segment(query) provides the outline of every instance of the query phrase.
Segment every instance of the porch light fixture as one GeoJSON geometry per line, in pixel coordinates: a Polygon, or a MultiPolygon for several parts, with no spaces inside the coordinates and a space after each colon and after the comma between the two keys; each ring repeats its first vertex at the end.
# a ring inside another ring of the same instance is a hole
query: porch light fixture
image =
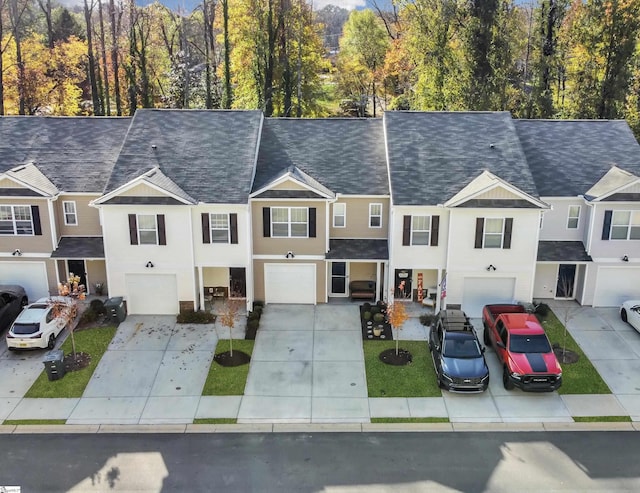
{"type": "Polygon", "coordinates": [[[286,258],[294,258],[295,256],[293,252],[292,251],[288,251],[286,254],[286,258]]]}
{"type": "Polygon", "coordinates": [[[625,255],[620,259],[624,262],[628,262],[629,261],[629,257],[626,255],[625,255]]]}
{"type": "Polygon", "coordinates": [[[488,271],[495,271],[498,269],[492,264],[491,264],[485,269],[488,271]]]}
{"type": "Polygon", "coordinates": [[[153,268],[154,266],[154,264],[150,261],[148,261],[145,266],[147,268],[153,268]]]}
{"type": "Polygon", "coordinates": [[[15,249],[12,254],[14,256],[22,256],[22,253],[20,249],[15,249]]]}

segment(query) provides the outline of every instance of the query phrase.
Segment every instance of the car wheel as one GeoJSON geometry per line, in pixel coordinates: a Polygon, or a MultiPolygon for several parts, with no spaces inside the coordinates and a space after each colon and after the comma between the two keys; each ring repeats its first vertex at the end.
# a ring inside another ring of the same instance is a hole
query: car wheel
{"type": "Polygon", "coordinates": [[[23,297],[21,300],[21,307],[24,307],[28,305],[28,299],[27,297],[23,297]]]}
{"type": "Polygon", "coordinates": [[[491,342],[488,333],[489,330],[485,323],[483,334],[483,338],[485,346],[490,346],[491,342]]]}
{"type": "Polygon", "coordinates": [[[441,378],[439,377],[437,377],[437,384],[438,388],[443,389],[444,389],[444,385],[441,378]]]}
{"type": "Polygon", "coordinates": [[[628,321],[628,317],[627,314],[626,309],[622,309],[621,313],[621,317],[622,321],[626,323],[628,321]]]}
{"type": "Polygon", "coordinates": [[[51,334],[49,337],[47,347],[47,349],[51,350],[54,349],[55,345],[55,338],[54,334],[51,334]]]}
{"type": "Polygon", "coordinates": [[[515,387],[514,386],[513,382],[510,380],[509,376],[509,372],[506,366],[503,370],[503,384],[505,389],[507,390],[511,390],[515,387]]]}

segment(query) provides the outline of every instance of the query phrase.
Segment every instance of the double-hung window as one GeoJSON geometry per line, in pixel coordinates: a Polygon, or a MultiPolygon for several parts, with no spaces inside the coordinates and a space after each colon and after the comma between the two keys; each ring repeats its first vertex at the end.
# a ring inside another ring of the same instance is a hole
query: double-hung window
{"type": "Polygon", "coordinates": [[[271,207],[271,237],[308,237],[308,208],[302,207],[271,207]]]}
{"type": "Polygon", "coordinates": [[[580,213],[580,206],[576,205],[571,205],[573,206],[569,206],[568,212],[567,227],[569,229],[576,229],[578,228],[580,213]]]}
{"type": "Polygon", "coordinates": [[[383,207],[381,203],[370,203],[369,206],[369,228],[382,228],[382,213],[383,207]]]}
{"type": "Polygon", "coordinates": [[[229,215],[225,213],[214,213],[210,215],[211,239],[211,243],[229,243],[230,236],[229,219],[229,215]]]}
{"type": "Polygon", "coordinates": [[[73,225],[73,226],[77,225],[77,218],[76,205],[75,201],[63,201],[64,223],[66,225],[73,225]]]}
{"type": "Polygon", "coordinates": [[[158,245],[158,233],[156,215],[137,215],[138,232],[139,244],[144,245],[158,245]]]}
{"type": "Polygon", "coordinates": [[[640,211],[614,211],[612,216],[611,227],[611,233],[610,237],[612,240],[617,239],[628,240],[626,239],[635,240],[640,239],[640,211]]]}
{"type": "Polygon", "coordinates": [[[344,228],[346,225],[346,203],[333,203],[333,227],[340,228],[344,228]]]}
{"type": "Polygon", "coordinates": [[[34,235],[34,226],[32,218],[32,210],[30,206],[22,206],[2,205],[0,208],[0,235],[34,235]]]}
{"type": "Polygon", "coordinates": [[[411,235],[411,245],[430,245],[431,221],[431,216],[412,216],[411,235]]]}
{"type": "Polygon", "coordinates": [[[504,219],[500,218],[485,218],[483,248],[502,248],[503,244],[504,228],[504,219]]]}

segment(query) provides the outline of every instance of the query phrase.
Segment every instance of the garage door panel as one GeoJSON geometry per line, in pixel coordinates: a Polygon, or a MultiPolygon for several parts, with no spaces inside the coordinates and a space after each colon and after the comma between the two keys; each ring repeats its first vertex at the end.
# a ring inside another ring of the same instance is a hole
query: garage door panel
{"type": "Polygon", "coordinates": [[[623,301],[630,299],[636,299],[640,298],[640,268],[632,267],[600,267],[598,270],[593,306],[617,306],[621,305],[623,301]]]}
{"type": "Polygon", "coordinates": [[[134,314],[157,315],[170,315],[179,313],[179,305],[177,293],[177,281],[175,275],[126,274],[127,308],[129,313],[134,314]]]}
{"type": "Polygon", "coordinates": [[[45,264],[42,262],[0,262],[0,284],[16,284],[24,287],[30,301],[49,296],[48,281],[45,264]]]}
{"type": "Polygon", "coordinates": [[[487,304],[510,303],[514,302],[515,282],[515,278],[464,278],[464,284],[462,308],[469,317],[481,317],[483,306],[487,304]]]}
{"type": "Polygon", "coordinates": [[[316,268],[315,264],[265,264],[265,303],[315,304],[316,300],[316,268]]]}

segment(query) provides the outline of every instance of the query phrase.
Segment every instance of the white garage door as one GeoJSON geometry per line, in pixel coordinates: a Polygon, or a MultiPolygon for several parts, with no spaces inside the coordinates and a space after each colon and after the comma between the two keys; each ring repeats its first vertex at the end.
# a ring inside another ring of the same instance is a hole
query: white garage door
{"type": "Polygon", "coordinates": [[[508,303],[512,303],[514,299],[515,278],[464,278],[464,286],[462,307],[468,316],[473,317],[481,317],[483,306],[487,304],[508,303]]]}
{"type": "Polygon", "coordinates": [[[48,286],[48,282],[45,264],[44,262],[0,262],[0,284],[16,284],[24,287],[30,302],[40,298],[49,296],[48,286]]]}
{"type": "Polygon", "coordinates": [[[640,268],[634,267],[600,267],[598,271],[593,306],[619,306],[624,301],[628,299],[640,299],[640,268]]]}
{"type": "Polygon", "coordinates": [[[179,305],[177,291],[176,275],[126,274],[127,304],[127,309],[129,314],[175,314],[179,313],[179,305]]]}
{"type": "Polygon", "coordinates": [[[265,264],[264,268],[265,280],[265,303],[313,304],[316,302],[316,268],[315,264],[265,264]]]}

